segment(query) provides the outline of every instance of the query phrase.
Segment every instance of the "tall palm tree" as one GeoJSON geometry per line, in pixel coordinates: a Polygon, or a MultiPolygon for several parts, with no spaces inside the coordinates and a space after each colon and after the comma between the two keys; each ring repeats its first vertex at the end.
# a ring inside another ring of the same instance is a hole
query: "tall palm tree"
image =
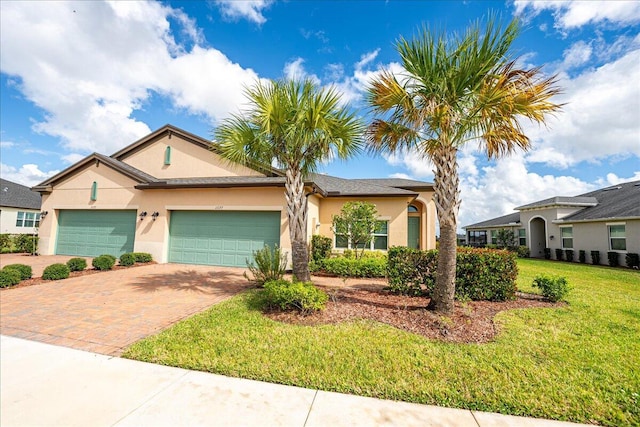
{"type": "Polygon", "coordinates": [[[376,117],[367,129],[367,139],[373,151],[400,152],[407,150],[419,152],[434,165],[434,196],[440,228],[439,253],[435,288],[429,307],[444,314],[453,312],[455,285],[457,216],[460,203],[457,152],[460,147],[472,141],[477,141],[490,158],[497,158],[519,149],[528,150],[531,142],[524,133],[519,120],[524,118],[542,125],[549,114],[559,110],[560,106],[549,99],[559,92],[555,76],[545,78],[538,68],[520,70],[509,49],[519,33],[518,21],[513,20],[503,30],[494,17],[489,19],[483,32],[480,21],[470,26],[464,34],[432,33],[425,27],[411,40],[400,38],[396,45],[405,70],[397,76],[388,71],[382,72],[368,88],[367,98],[376,117]]]}
{"type": "Polygon", "coordinates": [[[230,116],[215,129],[214,134],[220,153],[229,160],[242,164],[251,164],[255,161],[270,164],[274,161],[286,171],[285,194],[292,252],[293,274],[300,281],[309,281],[307,231],[307,206],[304,185],[305,176],[316,170],[319,164],[334,157],[347,158],[357,153],[362,147],[363,123],[341,101],[339,93],[332,88],[320,88],[308,80],[285,80],[258,82],[244,91],[250,106],[243,114],[230,116]]]}

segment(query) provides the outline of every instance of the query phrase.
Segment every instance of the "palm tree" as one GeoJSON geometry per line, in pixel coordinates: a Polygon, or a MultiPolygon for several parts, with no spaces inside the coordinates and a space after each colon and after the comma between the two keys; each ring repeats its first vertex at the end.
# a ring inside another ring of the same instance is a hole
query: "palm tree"
{"type": "Polygon", "coordinates": [[[551,102],[550,98],[560,92],[555,77],[544,77],[539,68],[525,70],[519,68],[510,51],[511,45],[520,32],[518,22],[513,20],[504,29],[491,17],[483,32],[479,21],[469,27],[464,34],[448,36],[443,33],[434,34],[424,27],[412,40],[400,38],[396,45],[405,71],[397,76],[385,70],[368,87],[367,98],[376,117],[367,129],[367,139],[373,152],[417,151],[434,164],[434,196],[440,228],[440,238],[436,282],[429,308],[445,314],[453,312],[455,285],[457,216],[460,204],[457,150],[470,141],[477,141],[490,159],[509,154],[519,148],[525,150],[531,147],[519,121],[522,117],[542,125],[549,114],[559,110],[560,105],[551,102]]]}
{"type": "Polygon", "coordinates": [[[362,147],[363,124],[341,101],[339,93],[332,88],[320,88],[308,79],[303,81],[287,80],[259,82],[244,91],[250,103],[247,111],[240,115],[233,115],[221,123],[214,132],[216,143],[222,155],[231,161],[243,164],[263,163],[271,165],[274,161],[285,170],[285,194],[292,253],[293,273],[297,280],[309,281],[307,231],[307,207],[304,182],[306,176],[317,169],[318,165],[335,157],[347,158],[357,153],[362,147]]]}

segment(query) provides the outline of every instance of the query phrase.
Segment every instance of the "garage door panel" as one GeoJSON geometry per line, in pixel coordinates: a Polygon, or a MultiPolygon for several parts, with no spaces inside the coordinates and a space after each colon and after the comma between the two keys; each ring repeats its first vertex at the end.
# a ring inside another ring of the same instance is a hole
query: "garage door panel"
{"type": "Polygon", "coordinates": [[[118,257],[123,253],[133,251],[136,221],[136,212],[132,210],[120,211],[111,211],[63,210],[59,212],[58,232],[56,250],[57,254],[81,256],[97,256],[103,254],[110,254],[118,257]]]}
{"type": "Polygon", "coordinates": [[[261,249],[265,244],[270,245],[279,244],[280,236],[280,212],[261,212],[175,211],[171,213],[170,226],[169,261],[172,262],[245,267],[247,259],[251,259],[254,250],[261,249]]]}

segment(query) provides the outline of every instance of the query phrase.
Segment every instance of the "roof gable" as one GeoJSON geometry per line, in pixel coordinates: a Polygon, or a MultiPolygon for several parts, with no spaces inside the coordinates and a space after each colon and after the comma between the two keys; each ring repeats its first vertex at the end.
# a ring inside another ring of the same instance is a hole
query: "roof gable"
{"type": "Polygon", "coordinates": [[[589,197],[597,200],[597,205],[585,208],[577,212],[562,219],[563,222],[604,219],[640,217],[640,181],[633,181],[612,186],[581,195],[583,197],[589,197]]]}
{"type": "Polygon", "coordinates": [[[39,210],[41,206],[41,195],[33,191],[28,187],[0,178],[0,206],[28,209],[39,210]]]}

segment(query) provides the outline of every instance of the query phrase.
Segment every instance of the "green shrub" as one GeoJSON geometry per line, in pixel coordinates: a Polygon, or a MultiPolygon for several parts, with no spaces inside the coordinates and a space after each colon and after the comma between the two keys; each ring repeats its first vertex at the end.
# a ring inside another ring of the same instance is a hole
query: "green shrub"
{"type": "Polygon", "coordinates": [[[594,265],[599,265],[600,263],[600,252],[598,251],[591,251],[590,253],[593,266],[594,265]]]}
{"type": "Polygon", "coordinates": [[[4,288],[17,285],[21,280],[20,272],[15,269],[11,269],[3,268],[0,272],[0,288],[4,288]]]}
{"type": "Polygon", "coordinates": [[[640,268],[640,255],[636,253],[627,253],[625,257],[625,259],[627,267],[631,268],[638,269],[640,268]]]}
{"type": "Polygon", "coordinates": [[[556,260],[561,261],[563,258],[563,250],[559,248],[556,248],[555,251],[556,260]]]}
{"type": "Polygon", "coordinates": [[[379,250],[366,250],[361,254],[360,258],[369,259],[382,259],[386,260],[388,259],[388,255],[384,252],[379,250]]]}
{"type": "Polygon", "coordinates": [[[10,252],[13,245],[13,242],[10,234],[2,233],[4,234],[0,234],[0,251],[1,249],[3,254],[4,253],[10,252]]]}
{"type": "Polygon", "coordinates": [[[15,236],[14,240],[15,248],[17,252],[29,253],[32,254],[37,252],[38,242],[39,238],[37,235],[27,234],[20,234],[15,236]]]}
{"type": "Polygon", "coordinates": [[[567,295],[570,290],[566,277],[559,276],[539,275],[533,279],[532,286],[540,289],[545,298],[552,302],[556,302],[562,300],[567,295]]]}
{"type": "Polygon", "coordinates": [[[544,258],[548,260],[551,259],[551,249],[549,248],[544,248],[544,258]]]}
{"type": "Polygon", "coordinates": [[[573,262],[574,255],[574,251],[571,249],[565,249],[564,254],[565,252],[565,259],[569,262],[573,262]]]}
{"type": "Polygon", "coordinates": [[[150,253],[142,252],[132,252],[131,254],[135,257],[135,262],[142,263],[148,263],[154,260],[150,253]]]}
{"type": "Polygon", "coordinates": [[[608,252],[607,253],[609,266],[614,267],[620,266],[619,265],[619,256],[618,252],[610,251],[608,252]]]}
{"type": "Polygon", "coordinates": [[[103,271],[107,270],[111,270],[115,264],[116,258],[113,256],[108,254],[104,254],[97,257],[93,258],[92,262],[92,266],[97,269],[103,271]]]}
{"type": "Polygon", "coordinates": [[[530,256],[530,248],[524,245],[521,245],[517,247],[516,251],[519,258],[529,258],[530,256]]]}
{"type": "Polygon", "coordinates": [[[286,270],[287,262],[287,253],[282,251],[277,245],[273,247],[266,245],[262,249],[253,252],[254,261],[246,261],[248,268],[254,277],[251,280],[245,272],[244,275],[245,277],[259,286],[263,286],[268,281],[278,280],[282,278],[286,270]]]}
{"type": "Polygon", "coordinates": [[[332,239],[321,235],[313,235],[311,242],[311,261],[317,263],[324,259],[330,258],[331,254],[332,244],[332,239]]]}
{"type": "Polygon", "coordinates": [[[66,263],[70,270],[71,271],[80,271],[84,270],[87,266],[87,262],[84,258],[76,257],[77,258],[72,258],[66,263]]]}
{"type": "Polygon", "coordinates": [[[584,250],[580,250],[579,253],[579,262],[582,263],[586,263],[586,251],[584,250]]]}
{"type": "Polygon", "coordinates": [[[119,261],[119,265],[124,266],[131,266],[135,264],[136,260],[135,256],[131,253],[125,253],[120,256],[119,261]]]}
{"type": "Polygon", "coordinates": [[[12,269],[17,270],[20,274],[20,280],[24,280],[29,279],[32,277],[32,267],[29,266],[24,264],[9,264],[4,267],[4,269],[12,269]]]}
{"type": "MultiPolygon", "coordinates": [[[[502,250],[497,250],[473,248],[458,248],[457,254],[456,281],[456,298],[460,299],[502,301],[515,298],[516,289],[517,266],[515,253],[502,250]]],[[[437,251],[422,251],[406,248],[390,248],[389,253],[389,290],[394,293],[409,295],[431,295],[435,281],[437,266],[437,251]]]]}
{"type": "Polygon", "coordinates": [[[363,278],[382,277],[386,277],[387,264],[387,260],[386,256],[382,257],[376,257],[348,258],[341,257],[324,259],[319,264],[319,269],[325,273],[341,277],[359,277],[363,278]]]}
{"type": "Polygon", "coordinates": [[[306,315],[314,311],[323,310],[328,300],[327,294],[323,291],[314,286],[311,282],[292,282],[282,279],[277,280],[270,280],[264,283],[264,295],[267,306],[284,310],[296,310],[306,315]]]}
{"type": "Polygon", "coordinates": [[[70,268],[65,264],[60,263],[56,263],[48,266],[43,271],[42,278],[46,280],[59,280],[68,278],[70,274],[70,268]]]}

